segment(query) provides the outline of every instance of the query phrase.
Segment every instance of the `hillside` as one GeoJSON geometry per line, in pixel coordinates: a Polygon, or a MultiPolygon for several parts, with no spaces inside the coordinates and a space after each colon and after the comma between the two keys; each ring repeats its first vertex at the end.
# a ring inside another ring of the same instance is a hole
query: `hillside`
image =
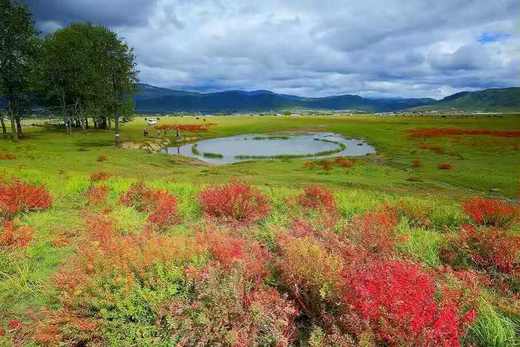
{"type": "Polygon", "coordinates": [[[504,112],[520,110],[520,87],[511,87],[513,88],[489,89],[472,92],[462,92],[451,95],[430,105],[415,108],[418,110],[447,110],[449,109],[465,111],[474,111],[491,112],[500,111],[504,112]]]}
{"type": "Polygon", "coordinates": [[[380,112],[400,110],[406,108],[427,105],[433,103],[434,99],[373,99],[365,98],[355,95],[345,95],[317,98],[308,98],[275,93],[263,90],[253,91],[241,91],[235,90],[211,93],[201,93],[172,90],[150,86],[145,84],[140,84],[138,93],[135,98],[137,111],[142,113],[159,112],[204,112],[208,113],[227,112],[256,112],[277,111],[291,109],[353,110],[371,112],[380,112]]]}

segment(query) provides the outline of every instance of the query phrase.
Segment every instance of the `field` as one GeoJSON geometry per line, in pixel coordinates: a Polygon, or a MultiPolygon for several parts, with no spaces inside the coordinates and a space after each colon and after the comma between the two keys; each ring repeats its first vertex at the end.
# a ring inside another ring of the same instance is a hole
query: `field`
{"type": "MultiPolygon", "coordinates": [[[[196,136],[207,137],[305,131],[327,131],[365,140],[376,148],[378,154],[346,159],[288,159],[213,166],[177,156],[113,147],[113,132],[100,130],[75,131],[69,137],[61,131],[32,126],[33,120],[25,120],[26,137],[17,143],[0,138],[0,219],[5,220],[0,240],[0,343],[19,345],[208,345],[251,346],[448,345],[511,346],[520,344],[520,277],[520,231],[518,197],[520,193],[520,116],[480,117],[378,117],[369,116],[287,117],[256,116],[207,118],[215,125],[196,136]]],[[[136,118],[122,127],[122,141],[143,142],[144,119],[136,118]]],[[[162,123],[201,124],[199,117],[165,118],[162,123]]]]}

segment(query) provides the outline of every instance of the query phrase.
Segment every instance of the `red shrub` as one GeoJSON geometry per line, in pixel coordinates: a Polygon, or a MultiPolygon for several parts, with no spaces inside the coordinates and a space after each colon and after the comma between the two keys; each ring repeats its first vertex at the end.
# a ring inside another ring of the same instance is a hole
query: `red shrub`
{"type": "Polygon", "coordinates": [[[6,153],[0,152],[0,160],[15,160],[16,158],[16,156],[15,155],[10,153],[6,153]]]}
{"type": "Polygon", "coordinates": [[[167,304],[161,311],[162,315],[157,320],[168,324],[168,330],[171,334],[174,341],[180,341],[175,345],[180,347],[199,346],[272,346],[289,347],[297,335],[294,321],[298,313],[293,304],[274,289],[262,285],[252,286],[241,278],[240,274],[235,271],[230,274],[217,268],[210,267],[203,278],[193,282],[193,293],[189,299],[176,298],[167,304]]]}
{"type": "Polygon", "coordinates": [[[149,216],[148,217],[148,221],[158,228],[163,228],[174,224],[178,222],[177,206],[177,202],[176,198],[165,191],[156,191],[153,195],[155,200],[154,205],[149,216]]]}
{"type": "Polygon", "coordinates": [[[449,163],[441,163],[437,165],[438,169],[443,170],[450,170],[454,167],[449,163]]]}
{"type": "Polygon", "coordinates": [[[148,221],[153,225],[160,228],[163,228],[176,223],[178,221],[177,208],[177,199],[166,191],[161,191],[153,190],[145,186],[143,182],[133,184],[126,193],[121,196],[120,201],[124,205],[135,208],[139,211],[148,212],[149,214],[148,221]]]}
{"type": "Polygon", "coordinates": [[[109,187],[105,185],[99,185],[95,186],[91,186],[87,192],[87,199],[89,204],[92,205],[98,205],[102,204],[106,201],[109,191],[109,187]]]}
{"type": "Polygon", "coordinates": [[[304,162],[304,168],[307,169],[314,169],[316,165],[315,164],[313,161],[308,161],[304,162]]]}
{"type": "Polygon", "coordinates": [[[332,192],[325,188],[317,185],[313,185],[305,188],[303,194],[299,195],[297,200],[299,204],[303,207],[312,209],[325,210],[335,210],[336,206],[335,200],[332,192]]]}
{"type": "Polygon", "coordinates": [[[10,219],[18,213],[50,208],[52,203],[52,199],[50,195],[44,187],[29,184],[19,181],[14,181],[10,183],[0,183],[0,217],[10,219]]]}
{"type": "Polygon", "coordinates": [[[203,124],[163,124],[155,126],[155,129],[162,131],[169,131],[176,130],[174,131],[195,132],[204,132],[208,131],[210,125],[214,125],[214,123],[207,123],[203,124]]]}
{"type": "Polygon", "coordinates": [[[432,151],[433,152],[437,154],[444,154],[445,152],[445,151],[442,147],[434,145],[423,143],[419,145],[419,148],[432,151]]]}
{"type": "Polygon", "coordinates": [[[412,167],[417,168],[421,167],[422,165],[422,163],[420,159],[416,159],[412,161],[412,167]]]}
{"type": "Polygon", "coordinates": [[[92,182],[96,182],[106,180],[111,177],[111,174],[103,171],[97,171],[99,172],[95,172],[90,175],[90,181],[92,182]]]}
{"type": "Polygon", "coordinates": [[[510,203],[501,200],[489,199],[476,197],[464,202],[463,207],[464,211],[471,219],[475,223],[479,225],[501,227],[505,227],[511,224],[518,215],[518,207],[510,203]]]}
{"type": "Polygon", "coordinates": [[[108,158],[106,155],[99,155],[97,159],[98,162],[103,162],[109,159],[108,158]]]}
{"type": "Polygon", "coordinates": [[[145,186],[144,182],[139,182],[132,185],[127,192],[121,195],[120,199],[120,203],[126,206],[134,208],[139,211],[145,211],[149,210],[154,203],[153,190],[145,186]]]}
{"type": "Polygon", "coordinates": [[[398,222],[397,214],[393,210],[387,209],[382,211],[368,212],[362,215],[355,217],[347,228],[346,232],[347,236],[370,253],[376,255],[385,256],[393,253],[397,242],[399,239],[395,229],[398,222]]]}
{"type": "Polygon", "coordinates": [[[23,323],[19,320],[15,319],[8,321],[8,330],[11,332],[16,331],[22,329],[23,325],[23,323]]]}
{"type": "Polygon", "coordinates": [[[280,274],[280,279],[293,298],[297,301],[301,310],[311,317],[320,317],[322,314],[322,301],[334,302],[338,296],[338,289],[344,264],[341,254],[326,247],[325,243],[312,236],[307,236],[298,238],[286,235],[282,235],[279,240],[280,257],[277,260],[277,268],[280,274]]]}
{"type": "Polygon", "coordinates": [[[22,248],[27,246],[32,239],[33,232],[31,228],[27,226],[23,226],[19,227],[15,226],[13,222],[8,221],[3,224],[3,231],[0,235],[0,247],[13,248],[22,248]]]}
{"type": "Polygon", "coordinates": [[[338,166],[344,168],[349,168],[353,166],[355,162],[354,161],[344,157],[336,157],[338,158],[334,159],[334,163],[338,166]]]}
{"type": "Polygon", "coordinates": [[[225,223],[241,225],[250,225],[266,217],[270,210],[270,206],[267,197],[258,190],[245,183],[237,182],[232,182],[224,185],[213,187],[209,187],[202,191],[199,196],[199,200],[203,211],[206,217],[225,223]]]}
{"type": "Polygon", "coordinates": [[[410,136],[419,138],[440,137],[454,136],[467,135],[473,136],[482,135],[498,137],[520,137],[520,130],[514,130],[504,131],[500,130],[478,129],[445,128],[427,128],[423,129],[413,129],[409,130],[410,136]]]}
{"type": "Polygon", "coordinates": [[[454,266],[463,266],[472,265],[488,271],[497,271],[510,274],[517,272],[520,268],[519,255],[520,257],[520,236],[512,234],[500,229],[478,229],[470,225],[464,225],[457,236],[451,239],[448,245],[442,250],[441,254],[444,260],[454,266]]]}
{"type": "Polygon", "coordinates": [[[441,306],[435,302],[436,289],[434,280],[432,276],[422,271],[418,265],[400,261],[381,261],[364,266],[344,274],[347,288],[344,297],[345,303],[364,319],[368,321],[378,340],[384,343],[392,345],[441,346],[460,346],[460,339],[466,327],[475,317],[475,311],[470,311],[466,314],[461,314],[459,307],[452,303],[441,306]]]}
{"type": "Polygon", "coordinates": [[[228,270],[234,266],[238,266],[243,268],[244,273],[248,279],[251,279],[258,283],[265,279],[269,273],[268,264],[270,257],[268,251],[257,242],[216,231],[212,231],[198,235],[199,242],[207,248],[212,256],[223,268],[228,270]]]}

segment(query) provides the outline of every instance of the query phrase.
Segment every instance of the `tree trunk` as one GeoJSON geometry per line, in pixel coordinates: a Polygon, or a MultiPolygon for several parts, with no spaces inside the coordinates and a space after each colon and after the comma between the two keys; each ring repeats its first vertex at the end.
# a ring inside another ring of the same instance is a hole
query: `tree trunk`
{"type": "Polygon", "coordinates": [[[107,122],[108,120],[107,125],[107,129],[111,129],[111,119],[107,117],[107,122]]]}
{"type": "Polygon", "coordinates": [[[5,138],[7,134],[7,131],[5,123],[3,116],[0,115],[0,121],[2,129],[2,133],[5,138]]]}
{"type": "Polygon", "coordinates": [[[114,116],[115,130],[115,146],[118,147],[120,146],[120,119],[119,113],[117,110],[114,116]]]}
{"type": "Polygon", "coordinates": [[[8,116],[10,120],[11,124],[11,139],[16,142],[18,141],[18,133],[16,128],[14,112],[13,111],[12,99],[8,103],[8,116]]]}
{"type": "Polygon", "coordinates": [[[15,118],[17,131],[18,135],[18,138],[23,138],[23,135],[21,122],[21,118],[18,114],[15,118]]]}

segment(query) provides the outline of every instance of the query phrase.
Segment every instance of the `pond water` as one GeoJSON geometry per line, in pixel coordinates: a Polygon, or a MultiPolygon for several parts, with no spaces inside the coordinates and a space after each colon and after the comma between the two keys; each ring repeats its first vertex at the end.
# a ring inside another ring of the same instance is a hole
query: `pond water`
{"type": "Polygon", "coordinates": [[[334,133],[320,132],[318,133],[290,134],[249,134],[203,140],[193,143],[182,145],[178,147],[170,147],[165,150],[168,154],[181,155],[198,159],[213,164],[227,164],[247,160],[295,158],[320,158],[334,156],[362,156],[376,152],[374,147],[359,139],[348,139],[334,133]]]}

